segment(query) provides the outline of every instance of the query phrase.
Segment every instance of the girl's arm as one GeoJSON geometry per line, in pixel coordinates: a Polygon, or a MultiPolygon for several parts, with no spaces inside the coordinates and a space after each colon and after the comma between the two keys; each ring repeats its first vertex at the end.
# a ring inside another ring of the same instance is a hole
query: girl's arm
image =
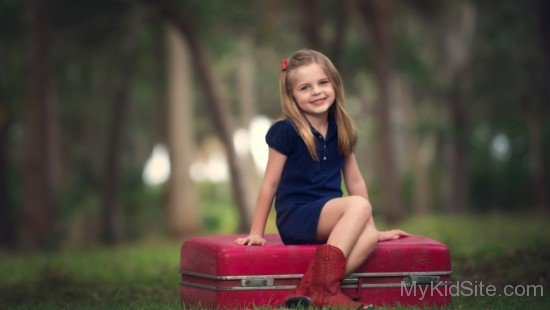
{"type": "MultiPolygon", "coordinates": [[[[344,182],[346,186],[349,196],[360,196],[364,198],[369,201],[368,193],[366,183],[365,183],[358,166],[356,158],[354,153],[350,154],[344,164],[343,172],[344,182]]],[[[401,230],[396,229],[388,231],[378,231],[379,235],[379,240],[381,241],[393,239],[397,239],[401,237],[411,235],[401,230]]],[[[371,216],[372,222],[375,226],[374,216],[371,216]]]]}
{"type": "Polygon", "coordinates": [[[364,198],[369,202],[369,198],[366,184],[363,178],[359,169],[357,161],[354,153],[353,153],[347,157],[344,164],[343,171],[344,182],[349,195],[352,196],[360,196],[364,198]]]}
{"type": "Polygon", "coordinates": [[[246,245],[265,245],[267,240],[263,237],[267,219],[275,194],[277,190],[284,165],[287,157],[279,152],[272,148],[269,148],[269,156],[263,181],[258,196],[254,213],[251,230],[249,236],[242,238],[235,239],[235,244],[246,245]]]}

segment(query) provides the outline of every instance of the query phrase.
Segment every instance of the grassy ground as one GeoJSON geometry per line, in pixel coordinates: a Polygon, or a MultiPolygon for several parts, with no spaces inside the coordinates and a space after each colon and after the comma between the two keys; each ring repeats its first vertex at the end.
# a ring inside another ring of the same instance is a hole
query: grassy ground
{"type": "MultiPolygon", "coordinates": [[[[97,308],[101,307],[121,309],[134,308],[152,309],[181,308],[178,299],[179,278],[178,267],[180,241],[150,240],[138,244],[112,247],[101,247],[85,250],[56,253],[44,253],[22,256],[0,252],[0,308],[97,308]]],[[[550,301],[548,287],[548,272],[550,268],[550,231],[547,217],[524,215],[514,216],[484,215],[480,216],[431,216],[412,218],[399,226],[411,232],[429,236],[447,243],[451,251],[455,281],[476,281],[485,285],[494,285],[500,294],[507,284],[516,287],[522,285],[543,285],[545,297],[537,296],[485,297],[461,296],[453,299],[450,309],[550,309],[550,301]]]]}

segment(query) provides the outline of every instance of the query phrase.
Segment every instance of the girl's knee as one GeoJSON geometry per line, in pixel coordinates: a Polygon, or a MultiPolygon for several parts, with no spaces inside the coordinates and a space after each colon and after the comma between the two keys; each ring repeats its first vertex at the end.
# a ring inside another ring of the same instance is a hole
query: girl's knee
{"type": "Polygon", "coordinates": [[[351,200],[350,203],[349,210],[357,214],[357,216],[363,217],[366,220],[370,219],[372,211],[372,207],[369,201],[364,198],[360,196],[350,196],[349,199],[351,200]]]}

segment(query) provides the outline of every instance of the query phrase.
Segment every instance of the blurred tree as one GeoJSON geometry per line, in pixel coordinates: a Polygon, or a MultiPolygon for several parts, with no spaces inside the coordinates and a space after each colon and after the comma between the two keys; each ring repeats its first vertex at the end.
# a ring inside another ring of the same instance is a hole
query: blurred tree
{"type": "Polygon", "coordinates": [[[121,241],[124,236],[124,213],[121,207],[119,199],[120,187],[120,177],[121,169],[120,162],[122,146],[121,141],[123,137],[126,120],[127,109],[131,85],[131,78],[134,73],[136,58],[136,46],[139,33],[141,29],[142,17],[139,7],[135,7],[131,13],[128,30],[129,29],[128,35],[121,42],[121,56],[119,74],[115,79],[114,92],[112,99],[111,118],[108,126],[107,137],[106,154],[103,178],[102,199],[102,238],[105,243],[116,243],[121,241]]]}
{"type": "Polygon", "coordinates": [[[437,0],[432,1],[420,0],[412,0],[403,3],[404,13],[404,22],[402,32],[406,34],[408,45],[398,47],[400,62],[400,68],[407,78],[408,84],[411,88],[414,102],[414,110],[410,111],[410,119],[414,122],[408,129],[407,135],[411,141],[413,148],[410,153],[405,154],[409,159],[409,165],[412,169],[414,177],[414,185],[413,210],[418,213],[440,210],[444,211],[449,209],[450,183],[449,162],[445,147],[448,140],[447,134],[450,114],[448,110],[448,98],[444,96],[441,65],[437,63],[437,59],[441,57],[441,48],[443,37],[439,34],[440,30],[441,2],[437,0]]]}
{"type": "Polygon", "coordinates": [[[302,0],[297,4],[301,14],[301,26],[302,34],[307,44],[307,48],[321,51],[328,56],[338,69],[340,67],[342,54],[346,45],[345,41],[352,5],[352,0],[346,0],[330,2],[328,6],[323,2],[312,0],[302,0]],[[334,30],[330,32],[325,30],[330,28],[334,30]],[[331,35],[330,40],[327,32],[331,35]]]}
{"type": "Polygon", "coordinates": [[[546,57],[544,42],[548,32],[539,28],[544,25],[544,5],[537,1],[504,1],[495,6],[492,2],[476,1],[477,12],[484,18],[478,18],[473,55],[473,64],[471,69],[474,74],[473,95],[475,105],[471,107],[472,129],[470,153],[469,159],[472,165],[470,189],[476,208],[483,210],[489,209],[506,210],[531,209],[535,206],[540,209],[544,209],[544,205],[537,202],[541,186],[548,183],[548,172],[544,159],[549,149],[548,127],[541,124],[548,124],[548,107],[545,103],[548,99],[548,83],[544,74],[546,57]]]}
{"type": "Polygon", "coordinates": [[[0,88],[0,247],[11,248],[15,246],[16,237],[15,228],[15,217],[14,217],[12,204],[8,195],[8,168],[7,170],[8,156],[7,148],[8,142],[8,111],[3,91],[0,88]]]}
{"type": "MultiPolygon", "coordinates": [[[[257,62],[254,51],[256,47],[252,36],[245,34],[241,37],[237,48],[239,52],[238,58],[236,62],[237,85],[236,92],[239,108],[238,127],[249,130],[254,116],[258,114],[258,109],[257,105],[258,99],[256,90],[258,87],[255,79],[256,73],[257,62]]],[[[256,166],[253,164],[243,165],[243,170],[245,178],[244,181],[248,190],[248,201],[254,201],[262,181],[258,174],[256,166]]],[[[252,152],[247,152],[244,154],[238,154],[241,162],[246,162],[253,163],[252,152]]],[[[250,138],[248,142],[250,148],[254,147],[250,138]]],[[[248,205],[252,206],[253,202],[248,205]]]]}
{"type": "Polygon", "coordinates": [[[398,221],[404,216],[403,203],[399,179],[399,171],[396,159],[394,141],[394,131],[392,124],[391,113],[396,95],[392,91],[392,84],[395,78],[395,70],[393,62],[392,37],[392,26],[397,10],[396,4],[392,1],[376,0],[358,1],[358,8],[367,25],[367,31],[373,43],[375,64],[374,69],[377,84],[378,98],[375,110],[377,134],[377,156],[380,163],[377,174],[380,181],[380,202],[385,219],[390,222],[398,221]]]}
{"type": "Polygon", "coordinates": [[[301,25],[304,37],[308,44],[308,48],[316,50],[323,50],[325,45],[322,37],[322,31],[324,24],[318,4],[318,1],[312,0],[301,0],[299,4],[302,12],[303,22],[301,25]]]}
{"type": "Polygon", "coordinates": [[[541,113],[543,109],[540,106],[540,101],[534,97],[527,98],[524,109],[525,116],[527,121],[528,137],[532,163],[530,166],[531,182],[533,201],[534,207],[540,211],[550,211],[547,196],[547,187],[545,177],[545,166],[543,146],[543,130],[541,122],[541,113]]]}
{"type": "Polygon", "coordinates": [[[0,3],[0,47],[0,172],[0,247],[15,248],[18,235],[18,213],[20,209],[20,195],[16,194],[14,189],[20,190],[18,167],[18,162],[16,154],[18,149],[14,145],[15,138],[14,134],[18,125],[18,113],[23,107],[27,108],[29,85],[24,83],[28,79],[27,60],[28,50],[21,47],[29,43],[27,32],[26,22],[23,18],[27,9],[27,3],[20,2],[0,3]],[[19,62],[13,59],[18,57],[19,62]]]}
{"type": "Polygon", "coordinates": [[[334,35],[333,42],[331,42],[331,47],[332,47],[329,51],[330,58],[337,68],[341,68],[342,59],[342,55],[347,45],[345,40],[348,29],[349,20],[352,7],[352,0],[341,0],[336,2],[336,18],[334,28],[334,35]]]}
{"type": "Polygon", "coordinates": [[[254,51],[253,40],[249,37],[245,37],[241,39],[239,48],[240,52],[240,56],[238,60],[237,71],[237,90],[239,103],[240,107],[239,112],[240,118],[239,120],[240,126],[248,126],[253,117],[257,112],[256,102],[257,101],[254,84],[255,70],[256,63],[253,51],[254,51]]]}
{"type": "Polygon", "coordinates": [[[471,101],[471,75],[469,67],[475,24],[475,8],[470,1],[463,1],[447,0],[442,2],[442,7],[440,13],[442,52],[442,68],[445,84],[450,105],[451,135],[450,143],[451,149],[451,195],[449,205],[449,211],[456,212],[464,210],[469,203],[469,188],[468,141],[470,135],[469,112],[468,102],[471,101]]]}
{"type": "Polygon", "coordinates": [[[52,240],[56,221],[55,198],[54,191],[60,183],[59,143],[55,101],[53,97],[51,62],[50,13],[50,6],[49,1],[34,0],[29,2],[31,51],[29,71],[30,83],[30,103],[27,113],[25,160],[23,169],[24,179],[24,195],[21,226],[22,234],[22,246],[27,249],[34,249],[46,247],[52,240]]]}
{"type": "MultiPolygon", "coordinates": [[[[550,193],[546,190],[548,186],[546,175],[548,167],[548,161],[544,161],[544,136],[543,119],[542,115],[548,115],[548,109],[546,109],[542,105],[543,100],[550,98],[550,87],[543,87],[540,99],[535,96],[528,98],[525,109],[527,117],[530,147],[532,154],[531,176],[533,185],[533,194],[535,207],[540,211],[546,212],[550,212],[550,206],[549,201],[550,193]]],[[[542,0],[538,0],[533,10],[538,13],[538,39],[540,42],[542,55],[550,55],[550,2],[542,0]]],[[[546,57],[542,57],[542,66],[541,79],[544,85],[550,85],[550,60],[546,57]]],[[[536,54],[537,58],[539,58],[539,54],[536,54]]]]}
{"type": "Polygon", "coordinates": [[[236,154],[232,136],[233,130],[231,123],[231,115],[228,110],[228,104],[224,99],[222,94],[221,87],[218,83],[208,61],[207,56],[195,33],[195,29],[181,13],[174,1],[167,0],[159,1],[146,0],[156,7],[168,22],[172,23],[189,46],[198,77],[204,88],[205,92],[217,133],[224,146],[231,175],[233,195],[239,216],[239,222],[238,231],[243,232],[248,231],[251,224],[251,217],[252,207],[248,200],[247,190],[243,177],[244,173],[236,154]]]}
{"type": "Polygon", "coordinates": [[[166,210],[166,219],[168,231],[172,237],[180,238],[189,233],[196,233],[201,230],[202,222],[197,201],[196,189],[189,175],[189,169],[191,165],[194,151],[193,132],[193,111],[192,107],[193,95],[192,64],[186,42],[182,40],[178,31],[171,26],[168,26],[167,34],[168,44],[168,53],[167,62],[169,78],[168,83],[167,118],[168,131],[167,136],[170,153],[171,175],[168,186],[168,194],[166,210]]]}

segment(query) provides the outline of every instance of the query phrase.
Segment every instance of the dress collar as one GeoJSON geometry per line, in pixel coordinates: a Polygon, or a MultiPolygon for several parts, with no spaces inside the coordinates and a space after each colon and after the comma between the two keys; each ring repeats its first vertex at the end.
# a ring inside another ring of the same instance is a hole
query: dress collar
{"type": "MultiPolygon", "coordinates": [[[[325,138],[325,140],[327,140],[336,134],[337,134],[337,124],[335,119],[332,113],[329,113],[328,118],[328,125],[327,134],[325,138]]],[[[317,136],[318,135],[322,136],[320,132],[318,132],[310,123],[310,128],[313,134],[317,136]]]]}

